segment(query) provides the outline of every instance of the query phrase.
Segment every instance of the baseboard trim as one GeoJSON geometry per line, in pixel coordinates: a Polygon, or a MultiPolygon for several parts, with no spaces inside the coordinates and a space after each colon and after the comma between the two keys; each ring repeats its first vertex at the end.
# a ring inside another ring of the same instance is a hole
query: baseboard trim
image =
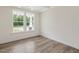
{"type": "Polygon", "coordinates": [[[45,34],[40,35],[42,36],[52,40],[56,41],[63,44],[74,48],[79,49],[79,48],[74,45],[71,45],[67,43],[62,42],[64,41],[56,40],[55,38],[45,34]]]}
{"type": "Polygon", "coordinates": [[[37,36],[33,36],[25,38],[12,41],[0,44],[0,46],[3,45],[5,45],[11,43],[18,41],[21,41],[27,39],[33,38],[41,36],[42,35],[35,35],[37,36]]]}
{"type": "Polygon", "coordinates": [[[18,44],[15,42],[19,42],[27,39],[38,37],[42,36],[40,35],[36,35],[38,36],[34,36],[30,37],[17,40],[11,41],[6,43],[0,44],[0,49],[5,48],[11,46],[9,45],[18,44]]]}

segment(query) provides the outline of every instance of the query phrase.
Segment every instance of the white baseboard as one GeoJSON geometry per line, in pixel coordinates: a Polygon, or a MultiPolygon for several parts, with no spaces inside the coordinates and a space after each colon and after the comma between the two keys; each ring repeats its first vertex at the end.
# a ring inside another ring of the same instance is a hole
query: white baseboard
{"type": "Polygon", "coordinates": [[[79,49],[79,47],[76,46],[76,45],[68,43],[65,42],[54,38],[55,37],[45,34],[41,34],[42,36],[47,38],[58,42],[66,45],[74,48],[79,49]]]}

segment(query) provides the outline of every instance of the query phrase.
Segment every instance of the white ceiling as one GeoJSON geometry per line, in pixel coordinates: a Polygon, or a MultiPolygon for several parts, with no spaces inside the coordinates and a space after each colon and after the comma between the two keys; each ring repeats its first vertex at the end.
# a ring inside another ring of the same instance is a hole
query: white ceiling
{"type": "Polygon", "coordinates": [[[51,7],[47,6],[19,6],[17,7],[21,8],[32,11],[37,12],[43,12],[49,9],[51,7]]]}

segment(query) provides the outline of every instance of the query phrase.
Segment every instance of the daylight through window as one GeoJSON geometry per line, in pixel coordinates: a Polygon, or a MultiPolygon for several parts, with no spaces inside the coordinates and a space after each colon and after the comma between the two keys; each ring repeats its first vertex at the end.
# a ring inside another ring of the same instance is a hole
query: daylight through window
{"type": "Polygon", "coordinates": [[[24,11],[13,10],[12,13],[13,11],[13,32],[18,32],[29,31],[33,31],[34,29],[34,24],[33,26],[34,20],[34,14],[33,13],[29,13],[24,11]],[[23,25],[26,24],[25,26],[23,25]]]}

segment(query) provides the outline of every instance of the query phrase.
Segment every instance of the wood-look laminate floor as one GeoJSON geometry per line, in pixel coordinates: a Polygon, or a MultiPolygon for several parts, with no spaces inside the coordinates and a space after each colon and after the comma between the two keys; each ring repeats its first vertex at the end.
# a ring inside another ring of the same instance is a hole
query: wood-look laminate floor
{"type": "Polygon", "coordinates": [[[1,44],[0,47],[0,53],[78,53],[79,51],[79,50],[68,46],[57,42],[47,38],[40,36],[36,36],[38,37],[34,37],[26,39],[21,40],[8,43],[5,44],[1,44]]]}

